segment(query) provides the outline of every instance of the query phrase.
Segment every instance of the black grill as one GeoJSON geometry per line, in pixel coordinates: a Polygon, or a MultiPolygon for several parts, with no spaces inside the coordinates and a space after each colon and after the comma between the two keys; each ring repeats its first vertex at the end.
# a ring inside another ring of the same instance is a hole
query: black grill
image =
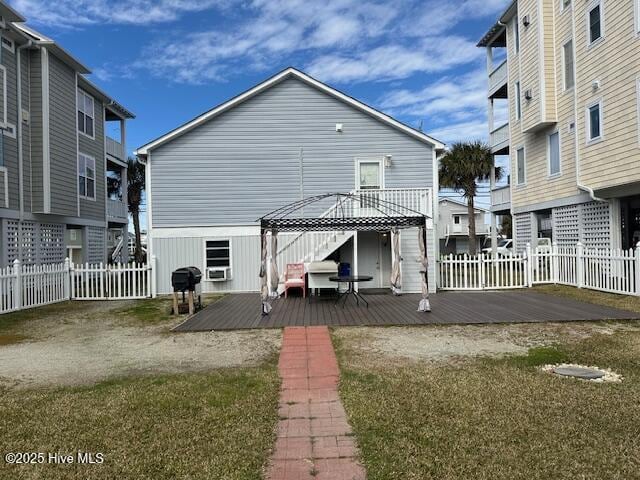
{"type": "Polygon", "coordinates": [[[180,268],[172,272],[171,282],[174,292],[195,291],[197,285],[201,282],[202,274],[200,270],[196,267],[190,266],[192,267],[186,267],[180,268]]]}

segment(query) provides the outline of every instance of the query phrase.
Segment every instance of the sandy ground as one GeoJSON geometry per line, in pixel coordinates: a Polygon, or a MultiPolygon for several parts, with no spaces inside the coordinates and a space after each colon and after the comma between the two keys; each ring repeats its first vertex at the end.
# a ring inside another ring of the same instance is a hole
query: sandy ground
{"type": "Polygon", "coordinates": [[[38,386],[57,386],[89,384],[113,377],[135,374],[192,372],[217,368],[256,364],[279,350],[281,335],[280,330],[259,330],[239,332],[181,333],[172,334],[168,330],[175,322],[151,326],[130,326],[113,312],[128,305],[124,302],[96,302],[87,304],[83,311],[74,306],[72,312],[54,318],[48,317],[37,318],[22,325],[18,333],[26,332],[30,338],[23,342],[0,346],[0,385],[20,388],[38,386]]]}
{"type": "Polygon", "coordinates": [[[575,341],[596,334],[612,334],[619,330],[639,329],[632,324],[618,323],[597,323],[582,322],[578,323],[554,323],[448,326],[388,327],[337,328],[334,333],[354,354],[363,354],[392,359],[430,361],[435,362],[452,361],[466,357],[489,356],[497,356],[526,353],[529,348],[539,346],[551,345],[560,341],[575,341]]]}

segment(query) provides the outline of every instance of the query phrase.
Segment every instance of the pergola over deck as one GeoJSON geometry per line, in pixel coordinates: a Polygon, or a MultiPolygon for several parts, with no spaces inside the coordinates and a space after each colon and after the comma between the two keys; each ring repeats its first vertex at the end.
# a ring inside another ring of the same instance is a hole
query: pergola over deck
{"type": "Polygon", "coordinates": [[[278,297],[279,273],[276,259],[278,255],[277,236],[279,232],[298,232],[302,235],[306,232],[349,231],[391,231],[394,236],[392,244],[392,267],[391,282],[394,293],[400,293],[401,287],[399,240],[399,230],[414,227],[419,227],[418,240],[421,256],[422,299],[419,306],[420,311],[430,311],[428,295],[428,266],[426,236],[426,226],[429,216],[419,210],[388,200],[383,189],[369,192],[365,190],[358,193],[330,193],[308,197],[281,207],[265,215],[259,219],[261,230],[261,266],[260,270],[262,306],[262,315],[267,315],[272,309],[268,299],[278,297]],[[317,216],[304,216],[304,209],[318,210],[328,205],[332,205],[317,216]],[[267,274],[268,252],[268,236],[271,232],[270,281],[267,274]]]}

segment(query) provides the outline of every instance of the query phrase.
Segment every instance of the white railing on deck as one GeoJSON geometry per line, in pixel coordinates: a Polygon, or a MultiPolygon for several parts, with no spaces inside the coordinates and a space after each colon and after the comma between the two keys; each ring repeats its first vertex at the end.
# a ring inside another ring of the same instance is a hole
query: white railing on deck
{"type": "Polygon", "coordinates": [[[507,82],[507,61],[506,59],[496,67],[489,75],[489,92],[492,93],[507,82]]]}
{"type": "Polygon", "coordinates": [[[154,262],[153,257],[151,265],[132,263],[127,265],[121,264],[108,265],[98,264],[72,265],[68,259],[63,263],[38,265],[23,265],[16,259],[12,266],[0,269],[0,314],[69,300],[92,300],[137,299],[155,296],[155,283],[152,266],[154,262]]]}
{"type": "Polygon", "coordinates": [[[123,201],[119,200],[111,199],[107,199],[107,216],[113,218],[128,219],[127,212],[127,205],[123,201]]]}
{"type": "Polygon", "coordinates": [[[509,141],[509,124],[507,123],[498,127],[491,132],[490,133],[490,147],[494,148],[509,141]]]}
{"type": "Polygon", "coordinates": [[[580,243],[573,247],[561,247],[555,246],[533,250],[528,245],[525,253],[494,258],[490,255],[468,256],[444,256],[439,261],[439,288],[446,290],[474,290],[512,288],[519,288],[542,284],[561,284],[620,294],[640,295],[640,244],[634,249],[625,250],[617,249],[585,249],[580,243]]]}
{"type": "Polygon", "coordinates": [[[493,206],[510,203],[510,185],[506,185],[506,186],[495,188],[491,191],[491,203],[493,206]]]}

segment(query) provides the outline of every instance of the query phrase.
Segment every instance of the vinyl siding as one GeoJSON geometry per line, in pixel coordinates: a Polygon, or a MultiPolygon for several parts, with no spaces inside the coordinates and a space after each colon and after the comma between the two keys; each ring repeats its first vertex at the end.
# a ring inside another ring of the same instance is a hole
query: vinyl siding
{"type": "Polygon", "coordinates": [[[95,124],[95,140],[92,139],[82,134],[78,135],[79,150],[80,152],[95,158],[96,174],[96,196],[95,200],[91,200],[80,198],[80,216],[83,218],[97,220],[105,220],[106,216],[105,163],[104,130],[104,112],[103,105],[98,99],[94,98],[95,124]]]}
{"type": "MultiPolygon", "coordinates": [[[[18,181],[19,183],[18,169],[17,140],[5,135],[3,136],[3,146],[4,164],[7,169],[8,174],[9,204],[10,208],[18,208],[19,203],[18,190],[18,181]]],[[[7,99],[7,121],[14,126],[17,125],[17,94],[16,83],[17,79],[16,58],[15,54],[3,48],[1,53],[2,57],[2,64],[6,71],[7,99]]]]}
{"type": "Polygon", "coordinates": [[[53,55],[49,55],[50,107],[50,171],[51,193],[51,214],[77,216],[77,156],[75,104],[76,106],[75,73],[72,69],[64,64],[53,55]]]}
{"type": "MultiPolygon", "coordinates": [[[[349,191],[355,188],[355,158],[393,155],[393,167],[385,169],[386,187],[429,187],[433,185],[431,147],[398,131],[298,80],[290,78],[225,113],[151,152],[151,168],[153,227],[253,224],[259,216],[301,197],[339,191],[349,191]],[[336,122],[345,125],[342,134],[335,131],[336,122]],[[303,189],[301,189],[301,157],[303,161],[303,189]]],[[[320,213],[316,209],[304,213],[310,215],[320,213]]]]}
{"type": "Polygon", "coordinates": [[[43,154],[43,121],[42,98],[42,77],[41,54],[39,50],[30,52],[30,102],[31,106],[30,119],[31,148],[32,202],[32,211],[36,212],[40,212],[44,210],[43,189],[42,162],[43,154]]]}

